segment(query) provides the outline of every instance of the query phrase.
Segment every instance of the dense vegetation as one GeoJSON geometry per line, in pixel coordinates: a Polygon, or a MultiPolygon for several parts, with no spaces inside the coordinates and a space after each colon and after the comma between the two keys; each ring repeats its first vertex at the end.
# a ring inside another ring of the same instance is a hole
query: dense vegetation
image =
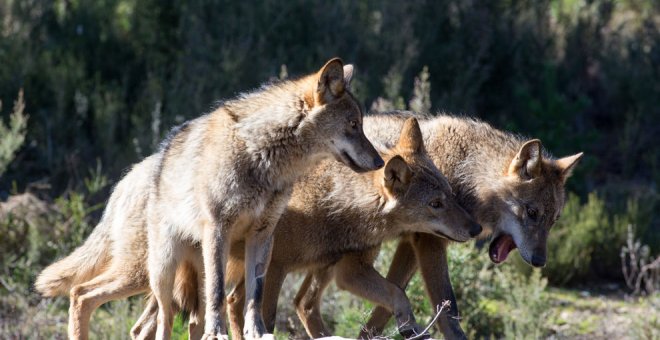
{"type": "MultiPolygon", "coordinates": [[[[530,317],[546,311],[546,279],[553,287],[614,282],[624,286],[620,256],[629,225],[650,259],[660,254],[660,226],[658,186],[660,171],[660,2],[652,0],[340,1],[257,1],[1,0],[0,5],[0,139],[0,197],[3,202],[0,213],[0,334],[62,334],[67,301],[41,302],[29,287],[39,269],[80,244],[98,219],[108,192],[127,166],[151,153],[170,126],[210,110],[216,101],[253,88],[268,80],[302,74],[318,68],[327,59],[336,55],[357,66],[354,91],[368,109],[401,108],[475,116],[502,128],[540,139],[556,157],[584,151],[586,155],[568,184],[569,198],[562,217],[551,233],[548,265],[540,274],[519,263],[493,268],[476,249],[460,247],[452,249],[453,278],[465,318],[464,327],[473,334],[544,335],[549,328],[530,317]],[[503,294],[513,286],[520,295],[503,294]],[[473,282],[462,289],[460,282],[473,282]]],[[[348,297],[331,295],[336,305],[327,313],[333,327],[344,335],[354,334],[368,305],[354,304],[348,297]]],[[[98,332],[123,334],[141,308],[137,300],[112,306],[112,322],[96,322],[98,332]]],[[[418,280],[411,288],[411,296],[424,316],[430,313],[418,280]]],[[[644,325],[658,325],[658,316],[644,325]]]]}

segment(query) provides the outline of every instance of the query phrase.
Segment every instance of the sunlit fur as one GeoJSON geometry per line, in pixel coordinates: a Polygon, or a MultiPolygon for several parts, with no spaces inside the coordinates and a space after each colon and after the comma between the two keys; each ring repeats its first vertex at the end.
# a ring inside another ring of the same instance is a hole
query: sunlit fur
{"type": "MultiPolygon", "coordinates": [[[[398,111],[365,117],[365,133],[375,144],[390,145],[396,140],[396,132],[406,118],[414,116],[419,118],[428,152],[437,167],[445,174],[459,202],[484,228],[483,238],[492,234],[493,240],[502,235],[511,235],[518,248],[523,259],[530,264],[541,265],[545,262],[547,237],[551,227],[560,214],[565,201],[564,185],[582,154],[556,159],[541,147],[540,141],[526,139],[520,136],[496,129],[488,124],[475,119],[443,115],[433,117],[398,111]],[[539,216],[535,222],[528,217],[526,212],[529,207],[537,210],[539,216]]],[[[401,287],[405,287],[417,268],[421,269],[432,304],[439,305],[445,300],[455,301],[447,271],[446,260],[446,240],[420,234],[404,238],[398,247],[387,278],[401,287]]],[[[389,317],[389,312],[380,307],[374,311],[361,336],[372,336],[382,331],[389,317]]],[[[456,317],[441,317],[438,324],[446,338],[466,338],[456,317]]],[[[458,316],[458,311],[453,304],[448,315],[458,316]]]]}
{"type": "MultiPolygon", "coordinates": [[[[172,131],[157,153],[146,161],[150,170],[136,175],[131,172],[122,183],[128,183],[129,190],[139,190],[138,198],[143,206],[131,205],[131,210],[122,210],[109,205],[106,211],[107,216],[113,215],[120,222],[133,223],[132,217],[123,213],[146,215],[148,246],[147,265],[150,285],[159,302],[157,338],[169,338],[172,322],[171,306],[176,275],[189,260],[189,248],[202,246],[206,281],[206,299],[199,298],[193,318],[206,316],[205,335],[226,336],[224,317],[221,312],[224,301],[224,265],[229,244],[234,240],[245,240],[248,266],[246,277],[248,292],[246,334],[251,337],[263,336],[264,328],[261,319],[259,291],[267,264],[273,228],[289,197],[293,183],[310,168],[324,158],[335,156],[356,171],[375,170],[384,162],[362,132],[362,111],[348,89],[353,67],[343,65],[339,59],[333,59],[317,72],[308,76],[265,86],[258,90],[225,102],[211,113],[185,123],[172,131]],[[139,186],[132,183],[134,175],[148,178],[139,186]]],[[[105,278],[117,273],[103,270],[105,258],[96,257],[100,264],[71,269],[80,259],[66,258],[44,273],[38,285],[45,293],[56,294],[71,288],[72,297],[82,294],[77,285],[94,286],[93,303],[79,302],[86,307],[81,312],[76,304],[71,305],[72,315],[84,315],[70,319],[70,338],[87,339],[89,314],[101,302],[130,294],[123,281],[112,281],[108,287],[95,273],[105,278]]],[[[96,243],[105,233],[96,232],[74,255],[94,257],[100,246],[96,243]],[[88,255],[88,249],[96,251],[88,255]]],[[[120,184],[112,197],[134,197],[125,192],[120,184]]],[[[114,236],[127,238],[124,229],[113,229],[114,236]]]]}

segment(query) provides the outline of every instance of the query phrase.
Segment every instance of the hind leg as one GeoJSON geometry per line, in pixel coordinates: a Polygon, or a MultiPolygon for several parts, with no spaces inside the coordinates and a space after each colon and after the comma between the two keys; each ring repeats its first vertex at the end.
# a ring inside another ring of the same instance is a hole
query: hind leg
{"type": "MultiPolygon", "coordinates": [[[[156,334],[158,313],[158,303],[156,299],[153,295],[150,295],[144,310],[143,312],[134,325],[131,330],[131,338],[134,340],[138,340],[154,339],[156,334]]],[[[179,311],[177,306],[171,313],[175,314],[179,311]]]]}
{"type": "MultiPolygon", "coordinates": [[[[157,235],[155,238],[150,232],[149,243],[148,268],[149,272],[149,283],[154,296],[158,303],[158,311],[156,339],[170,339],[173,325],[173,292],[177,268],[182,255],[183,246],[172,236],[168,235],[157,235]]],[[[160,230],[166,230],[165,226],[158,226],[160,230]]]]}
{"type": "Polygon", "coordinates": [[[111,269],[91,280],[82,284],[72,287],[70,295],[69,323],[68,330],[70,339],[88,339],[89,327],[89,322],[92,312],[99,306],[106,302],[113,300],[127,297],[144,292],[149,289],[146,282],[133,282],[131,276],[122,271],[117,271],[111,269]]]}
{"type": "Polygon", "coordinates": [[[245,282],[243,278],[234,288],[228,296],[227,301],[228,315],[232,340],[240,340],[243,338],[242,333],[244,322],[244,317],[245,289],[245,282]]]}
{"type": "Polygon", "coordinates": [[[277,304],[280,291],[287,274],[280,266],[270,264],[265,279],[264,290],[262,312],[267,332],[272,334],[274,331],[276,320],[277,304]]]}
{"type": "Polygon", "coordinates": [[[192,257],[189,263],[190,267],[188,273],[189,277],[185,280],[194,282],[194,284],[187,283],[184,301],[181,304],[183,310],[190,310],[189,329],[189,340],[198,340],[202,338],[204,334],[205,314],[204,274],[202,254],[198,250],[193,248],[192,251],[192,257]]]}
{"type": "Polygon", "coordinates": [[[325,326],[322,319],[321,312],[321,300],[323,292],[332,278],[332,267],[326,267],[309,273],[305,278],[294,300],[296,311],[309,336],[313,338],[327,337],[331,335],[325,326]]]}

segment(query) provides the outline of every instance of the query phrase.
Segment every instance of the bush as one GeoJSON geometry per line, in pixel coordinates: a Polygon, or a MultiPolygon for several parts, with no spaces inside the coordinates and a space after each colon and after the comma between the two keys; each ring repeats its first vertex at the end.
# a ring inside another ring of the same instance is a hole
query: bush
{"type": "MultiPolygon", "coordinates": [[[[24,114],[25,104],[23,96],[23,92],[22,89],[19,93],[10,116],[10,121],[8,126],[1,121],[0,122],[0,177],[4,173],[8,166],[12,161],[17,150],[22,146],[25,139],[28,115],[24,114]]],[[[0,101],[0,111],[2,111],[2,104],[0,101]]]]}
{"type": "MultiPolygon", "coordinates": [[[[45,266],[70,253],[73,249],[81,244],[93,228],[95,219],[91,215],[103,205],[92,205],[87,201],[94,191],[81,190],[80,192],[73,191],[51,202],[45,201],[30,193],[12,195],[6,202],[0,203],[0,249],[11,249],[11,252],[4,252],[0,260],[0,337],[19,338],[29,337],[46,338],[63,338],[66,328],[68,298],[60,298],[44,300],[32,288],[36,276],[45,266]]],[[[140,311],[124,300],[110,305],[104,311],[117,312],[113,322],[92,322],[93,329],[101,330],[103,334],[112,334],[117,325],[125,326],[134,319],[130,318],[140,311]]],[[[105,181],[102,177],[87,180],[90,189],[100,189],[105,181]]],[[[130,327],[122,330],[122,339],[130,327]]]]}
{"type": "Polygon", "coordinates": [[[530,276],[520,273],[513,265],[495,265],[491,263],[486,253],[469,245],[454,245],[449,248],[450,260],[450,273],[462,317],[462,326],[470,338],[489,336],[512,338],[537,338],[546,332],[543,316],[549,305],[545,293],[546,279],[542,278],[540,271],[535,269],[530,276]]]}
{"type": "Polygon", "coordinates": [[[624,207],[608,207],[607,203],[597,193],[591,193],[583,205],[578,196],[570,193],[560,219],[552,229],[549,235],[548,246],[548,260],[542,273],[553,283],[561,285],[569,283],[574,283],[597,275],[614,279],[622,279],[620,269],[620,248],[626,244],[627,226],[631,224],[641,226],[637,231],[637,235],[647,235],[652,228],[653,210],[656,204],[656,199],[654,195],[647,195],[641,199],[633,197],[628,200],[624,207]]]}
{"type": "MultiPolygon", "coordinates": [[[[449,247],[449,261],[450,275],[461,315],[461,324],[469,338],[495,337],[514,338],[537,338],[547,332],[544,316],[549,306],[545,291],[547,281],[541,275],[540,271],[536,270],[529,276],[521,273],[512,265],[497,266],[490,262],[486,253],[469,244],[462,245],[456,244],[449,247]]],[[[420,275],[416,274],[411,281],[406,292],[413,306],[418,323],[423,324],[432,320],[435,310],[428,300],[420,275]]],[[[350,307],[340,310],[333,310],[334,314],[327,315],[328,318],[337,318],[343,311],[349,311],[352,319],[351,326],[352,331],[338,334],[353,336],[366,321],[373,306],[359,301],[358,308],[350,307]]],[[[381,273],[386,273],[394,248],[392,243],[385,245],[377,263],[377,267],[381,273]]],[[[391,320],[383,334],[390,337],[398,337],[393,320],[391,320]]],[[[326,301],[326,303],[336,303],[336,301],[326,301]]]]}

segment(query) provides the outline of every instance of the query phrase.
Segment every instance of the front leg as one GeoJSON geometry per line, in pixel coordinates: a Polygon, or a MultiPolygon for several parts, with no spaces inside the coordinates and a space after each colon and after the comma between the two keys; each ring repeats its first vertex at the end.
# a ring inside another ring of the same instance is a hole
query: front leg
{"type": "MultiPolygon", "coordinates": [[[[428,338],[428,334],[422,335],[422,329],[416,322],[411,305],[403,289],[384,278],[375,270],[372,264],[372,259],[376,257],[367,252],[346,255],[335,265],[335,278],[338,287],[347,290],[356,295],[367,299],[385,308],[394,314],[399,333],[406,338],[414,337],[417,338],[428,338]]],[[[377,248],[373,254],[372,254],[377,255],[377,248]]]]}
{"type": "MultiPolygon", "coordinates": [[[[386,279],[392,283],[405,290],[409,282],[417,269],[417,265],[414,250],[409,237],[402,237],[393,257],[386,279]]],[[[392,315],[392,313],[382,306],[377,306],[372,313],[370,318],[361,331],[359,337],[361,339],[369,339],[382,333],[383,330],[392,315]]]]}
{"type": "Polygon", "coordinates": [[[251,228],[246,239],[245,268],[245,319],[243,334],[246,339],[262,338],[266,332],[266,328],[262,316],[262,304],[264,288],[264,280],[272,252],[273,238],[273,233],[278,221],[288,202],[290,195],[290,190],[276,193],[266,206],[263,214],[259,220],[260,222],[251,228]]]}
{"type": "Polygon", "coordinates": [[[450,301],[450,308],[447,312],[443,312],[439,319],[439,328],[445,338],[450,339],[468,339],[460,326],[459,312],[450,279],[448,270],[447,253],[448,240],[431,235],[419,233],[415,235],[412,242],[417,260],[427,292],[433,305],[436,306],[442,305],[443,301],[450,301]]]}
{"type": "Polygon", "coordinates": [[[228,252],[228,247],[226,243],[225,230],[227,226],[233,225],[232,220],[226,219],[220,223],[212,224],[205,224],[202,245],[202,250],[205,278],[205,323],[203,339],[228,339],[227,330],[225,320],[226,311],[225,313],[224,270],[226,265],[228,252]]]}

